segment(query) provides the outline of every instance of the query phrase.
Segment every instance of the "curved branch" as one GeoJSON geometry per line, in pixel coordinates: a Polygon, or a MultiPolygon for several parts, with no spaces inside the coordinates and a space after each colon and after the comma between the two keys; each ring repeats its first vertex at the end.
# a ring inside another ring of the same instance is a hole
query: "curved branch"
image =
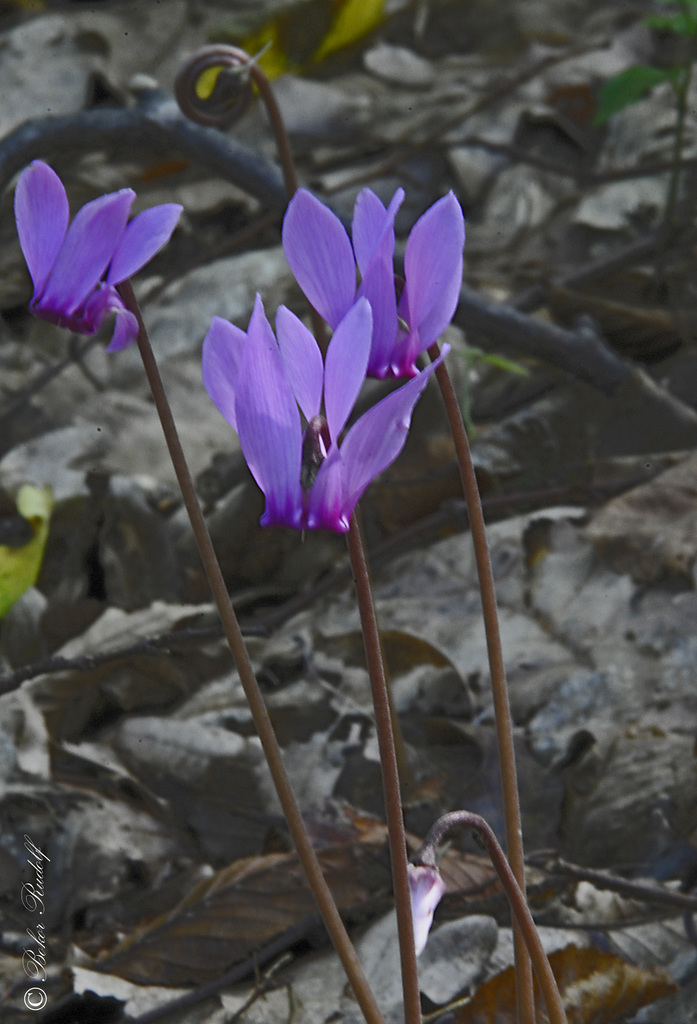
{"type": "Polygon", "coordinates": [[[237,142],[216,129],[197,125],[181,114],[173,98],[163,90],[155,88],[139,92],[137,105],[128,109],[95,109],[68,115],[33,119],[23,123],[0,142],[0,187],[4,188],[16,174],[33,159],[74,150],[80,153],[108,146],[122,147],[132,156],[134,147],[142,147],[146,154],[156,146],[165,149],[168,155],[179,155],[232,183],[255,197],[271,210],[283,213],[287,203],[282,174],[274,162],[237,142]]]}

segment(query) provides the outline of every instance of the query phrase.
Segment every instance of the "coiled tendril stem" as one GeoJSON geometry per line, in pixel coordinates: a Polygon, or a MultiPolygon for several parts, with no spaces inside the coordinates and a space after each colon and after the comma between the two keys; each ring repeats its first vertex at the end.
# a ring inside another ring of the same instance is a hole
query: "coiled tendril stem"
{"type": "Polygon", "coordinates": [[[175,81],[175,96],[182,113],[198,124],[223,129],[230,127],[248,108],[256,88],[264,102],[275,138],[288,198],[292,197],[298,186],[292,154],[285,126],[268,78],[253,57],[240,48],[224,44],[214,44],[202,48],[195,53],[181,66],[175,81]]]}

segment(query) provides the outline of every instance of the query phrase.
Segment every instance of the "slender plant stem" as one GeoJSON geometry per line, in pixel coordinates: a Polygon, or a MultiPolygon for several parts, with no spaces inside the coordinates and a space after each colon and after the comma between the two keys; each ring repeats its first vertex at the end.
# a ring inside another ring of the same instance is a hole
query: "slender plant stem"
{"type": "Polygon", "coordinates": [[[404,1002],[405,1024],[421,1024],[421,1012],[407,863],[406,839],[403,821],[399,779],[386,677],[383,663],[379,632],[364,547],[356,514],[351,517],[347,541],[358,603],[372,693],[380,756],[397,920],[404,1002]]]}
{"type": "Polygon", "coordinates": [[[152,394],[207,578],[220,615],[227,640],[233,655],[276,790],[298,855],[325,925],[346,973],[354,993],[368,1024],[384,1024],[384,1020],[362,970],[356,953],[345,928],[306,830],[284,766],[282,756],[240,629],[198,500],[157,365],[131,284],[127,281],[118,286],[127,308],[135,314],[139,322],[138,345],[152,394]]]}
{"type": "MultiPolygon", "coordinates": [[[[257,87],[265,105],[274,136],[276,146],[281,164],[288,200],[292,198],[299,186],[291,144],[282,115],[269,79],[255,61],[250,67],[250,77],[257,87]]],[[[325,356],[328,344],[327,331],[324,321],[314,308],[309,305],[314,335],[323,354],[325,356]]]]}
{"type": "Polygon", "coordinates": [[[256,63],[252,62],[250,68],[250,76],[256,85],[266,108],[272,128],[284,178],[284,182],[289,200],[298,189],[298,182],[292,150],[281,112],[268,78],[256,63]]]}
{"type": "MultiPolygon", "coordinates": [[[[687,48],[678,83],[675,88],[677,102],[672,157],[672,165],[665,206],[662,231],[663,248],[666,247],[669,237],[676,227],[675,216],[679,184],[683,165],[682,158],[685,124],[688,106],[688,96],[693,70],[693,64],[697,50],[697,37],[693,31],[688,37],[687,48]]],[[[682,0],[681,7],[688,23],[694,22],[694,16],[688,3],[682,0]]]]}
{"type": "MultiPolygon", "coordinates": [[[[512,723],[504,665],[494,581],[480,496],[468,440],[456,396],[445,364],[441,363],[435,371],[453,438],[467,507],[478,575],[491,679],[501,777],[507,856],[515,878],[524,895],[525,891],[525,868],[520,807],[517,779],[512,723]]],[[[530,960],[521,931],[514,920],[513,927],[518,1021],[522,1024],[535,1024],[534,995],[530,960]]],[[[431,361],[435,362],[440,356],[439,346],[435,343],[427,350],[431,361]]]]}
{"type": "Polygon", "coordinates": [[[522,935],[546,1004],[550,1024],[567,1024],[566,1014],[556,981],[523,892],[517,881],[492,829],[481,816],[467,811],[456,811],[445,815],[433,826],[422,846],[412,860],[436,868],[435,850],[438,844],[449,830],[457,826],[469,827],[477,832],[486,846],[494,866],[503,884],[515,919],[522,935]]]}

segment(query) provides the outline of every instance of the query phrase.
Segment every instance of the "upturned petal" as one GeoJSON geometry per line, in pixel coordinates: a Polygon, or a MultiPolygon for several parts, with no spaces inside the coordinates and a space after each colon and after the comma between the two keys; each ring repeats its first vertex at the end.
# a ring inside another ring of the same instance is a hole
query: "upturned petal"
{"type": "Polygon", "coordinates": [[[214,317],[204,340],[202,356],[202,374],[205,388],[216,407],[236,431],[237,419],[235,408],[239,370],[247,337],[245,332],[222,318],[214,317]]]}
{"type": "Polygon", "coordinates": [[[180,204],[163,204],[140,212],[126,227],[116,247],[106,279],[108,284],[117,285],[141,270],[169,240],[176,226],[183,208],[180,204]]]}
{"type": "Polygon", "coordinates": [[[408,864],[408,877],[410,892],[416,956],[420,955],[425,947],[435,910],[445,890],[445,885],[441,876],[436,868],[425,865],[416,865],[408,864]]]}
{"type": "Polygon", "coordinates": [[[355,204],[352,231],[354,250],[362,278],[357,295],[366,297],[371,305],[373,316],[373,333],[368,372],[371,376],[382,378],[389,375],[390,354],[397,335],[397,305],[395,292],[393,263],[395,238],[394,231],[394,222],[397,211],[404,197],[404,190],[397,189],[386,211],[377,196],[369,189],[364,189],[358,196],[355,204]]]}
{"type": "Polygon", "coordinates": [[[349,430],[341,447],[341,454],[345,465],[346,479],[344,514],[349,517],[368,484],[394,461],[400,453],[406,441],[414,408],[431,375],[450,349],[444,344],[441,356],[417,376],[391,393],[366,412],[349,430]]]}
{"type": "Polygon", "coordinates": [[[288,378],[299,406],[308,421],[318,414],[321,410],[324,369],[321,352],[313,335],[298,318],[284,305],[277,310],[276,323],[278,342],[288,378]]]}
{"type": "Polygon", "coordinates": [[[427,346],[423,345],[418,328],[414,328],[406,333],[400,328],[390,356],[389,371],[387,375],[396,378],[407,378],[417,376],[420,372],[416,364],[417,359],[427,346]]]}
{"type": "Polygon", "coordinates": [[[41,305],[54,310],[60,310],[69,315],[82,305],[100,280],[110,261],[125,227],[135,194],[131,189],[124,189],[118,192],[102,196],[87,204],[79,210],[68,230],[41,298],[41,305]]]}
{"type": "Polygon", "coordinates": [[[85,333],[95,333],[99,328],[105,319],[111,315],[117,315],[117,320],[108,350],[114,351],[125,346],[137,337],[138,325],[136,317],[127,310],[121,297],[113,286],[102,284],[89,298],[81,312],[82,323],[79,329],[85,333]]]}
{"type": "Polygon", "coordinates": [[[354,208],[352,227],[352,239],[355,256],[361,274],[364,278],[371,261],[378,252],[392,260],[394,248],[394,220],[405,194],[402,188],[397,189],[387,209],[383,205],[381,200],[367,187],[358,194],[354,208]]]}
{"type": "Polygon", "coordinates": [[[236,400],[237,429],[245,460],[266,498],[266,508],[261,520],[262,526],[283,525],[298,528],[302,526],[302,496],[300,484],[302,432],[298,409],[272,329],[265,316],[261,299],[257,296],[239,369],[236,400]]]}
{"type": "Polygon", "coordinates": [[[115,317],[114,329],[111,340],[105,351],[111,353],[121,350],[131,344],[137,337],[139,327],[137,319],[133,313],[126,309],[114,309],[115,317]]]}
{"type": "Polygon", "coordinates": [[[371,345],[372,315],[369,301],[361,297],[351,308],[337,327],[327,349],[324,374],[324,396],[326,417],[331,440],[336,442],[347,421],[365,379],[371,345]]]}
{"type": "Polygon", "coordinates": [[[372,377],[383,378],[390,375],[390,362],[398,330],[397,307],[392,260],[391,255],[389,260],[378,257],[372,260],[358,290],[358,296],[366,298],[370,304],[373,316],[373,327],[368,372],[372,377]]]}
{"type": "Polygon", "coordinates": [[[408,238],[405,255],[405,286],[400,305],[400,312],[412,330],[419,331],[421,351],[429,347],[440,335],[451,320],[457,305],[462,277],[462,253],[465,235],[463,214],[455,195],[451,192],[426,211],[414,226],[408,238]]]}
{"type": "Polygon", "coordinates": [[[69,219],[69,205],[65,189],[57,174],[44,162],[36,160],[22,172],[17,183],[14,202],[15,214],[20,243],[34,286],[34,298],[40,297],[65,237],[69,219]]]}
{"type": "Polygon", "coordinates": [[[337,216],[306,190],[300,189],[294,195],[285,214],[282,233],[283,248],[289,265],[300,287],[313,307],[334,330],[353,302],[356,288],[356,278],[353,251],[348,235],[337,216]]]}
{"type": "Polygon", "coordinates": [[[307,529],[323,529],[341,533],[348,532],[350,516],[353,508],[347,513],[346,488],[346,470],[340,448],[333,444],[320,468],[310,493],[306,518],[307,529]]]}

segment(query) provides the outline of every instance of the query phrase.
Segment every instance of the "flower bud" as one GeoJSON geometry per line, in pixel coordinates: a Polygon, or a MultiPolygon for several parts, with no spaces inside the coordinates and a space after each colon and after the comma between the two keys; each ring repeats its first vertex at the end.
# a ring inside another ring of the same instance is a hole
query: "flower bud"
{"type": "Polygon", "coordinates": [[[424,950],[435,910],[445,890],[445,885],[437,869],[430,866],[408,864],[408,877],[410,890],[413,922],[415,946],[417,957],[424,950]]]}

